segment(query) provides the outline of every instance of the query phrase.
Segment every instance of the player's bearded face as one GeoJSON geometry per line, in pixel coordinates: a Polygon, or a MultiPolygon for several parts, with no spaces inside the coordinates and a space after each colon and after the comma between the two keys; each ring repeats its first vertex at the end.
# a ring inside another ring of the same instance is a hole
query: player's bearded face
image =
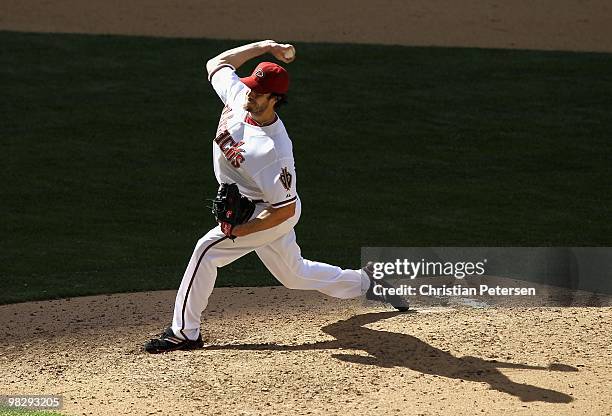
{"type": "Polygon", "coordinates": [[[271,99],[271,94],[263,94],[257,93],[251,90],[246,96],[244,105],[244,109],[252,114],[260,114],[266,111],[269,107],[274,105],[274,100],[271,99]]]}

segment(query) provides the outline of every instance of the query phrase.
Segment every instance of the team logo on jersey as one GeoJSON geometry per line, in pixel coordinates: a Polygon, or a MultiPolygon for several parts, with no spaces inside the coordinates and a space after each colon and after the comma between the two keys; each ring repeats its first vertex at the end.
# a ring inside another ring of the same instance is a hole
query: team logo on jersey
{"type": "Polygon", "coordinates": [[[264,78],[265,74],[263,70],[260,68],[256,70],[255,75],[260,78],[264,78]]]}
{"type": "Polygon", "coordinates": [[[280,180],[282,184],[286,190],[290,190],[291,187],[292,177],[291,173],[288,172],[288,169],[289,168],[285,167],[281,169],[280,180]]]}
{"type": "Polygon", "coordinates": [[[241,163],[245,161],[245,156],[242,154],[246,151],[240,146],[244,145],[244,141],[235,142],[232,137],[228,131],[224,131],[214,139],[219,147],[225,158],[236,168],[240,167],[241,163]]]}

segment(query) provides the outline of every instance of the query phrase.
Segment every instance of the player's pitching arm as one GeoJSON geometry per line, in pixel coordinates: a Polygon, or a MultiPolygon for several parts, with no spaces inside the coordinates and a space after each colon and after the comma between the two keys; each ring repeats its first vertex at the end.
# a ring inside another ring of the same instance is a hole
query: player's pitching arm
{"type": "Polygon", "coordinates": [[[244,236],[271,228],[278,225],[287,220],[295,215],[296,204],[294,203],[282,207],[276,208],[270,206],[265,209],[255,218],[243,224],[237,225],[232,229],[232,234],[237,237],[244,236]]]}
{"type": "Polygon", "coordinates": [[[295,48],[289,44],[280,44],[272,40],[265,40],[249,44],[228,50],[209,60],[206,65],[207,72],[209,74],[221,65],[230,65],[237,69],[249,60],[267,53],[271,54],[278,60],[285,63],[291,63],[295,58],[295,48]]]}
{"type": "MultiPolygon", "coordinates": [[[[289,63],[295,61],[295,48],[289,44],[280,44],[272,40],[265,40],[244,45],[225,51],[208,61],[206,65],[206,68],[209,75],[218,68],[223,65],[230,65],[237,69],[246,62],[252,59],[267,53],[272,55],[278,60],[285,63],[289,63]]],[[[263,210],[257,217],[246,223],[235,226],[232,230],[232,234],[238,237],[269,229],[282,223],[295,215],[296,205],[295,203],[281,207],[275,208],[270,206],[263,210]]]]}

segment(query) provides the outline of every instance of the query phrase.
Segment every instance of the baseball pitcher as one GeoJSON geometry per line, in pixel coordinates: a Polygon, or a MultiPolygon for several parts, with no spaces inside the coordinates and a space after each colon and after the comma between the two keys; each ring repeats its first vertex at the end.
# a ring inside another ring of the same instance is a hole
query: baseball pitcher
{"type": "Polygon", "coordinates": [[[218,224],[198,241],[184,274],[176,297],[172,324],[159,337],[146,343],[145,350],[152,353],[203,347],[200,331],[200,320],[214,286],[218,268],[226,265],[254,250],[271,274],[287,288],[319,291],[336,298],[353,298],[363,295],[393,304],[398,310],[405,310],[409,307],[403,298],[374,294],[372,289],[375,284],[389,285],[389,283],[373,280],[367,270],[345,270],[336,266],[304,259],[301,255],[294,230],[301,214],[301,203],[297,190],[297,180],[291,140],[277,112],[286,100],[290,82],[288,72],[280,65],[270,62],[261,62],[249,77],[239,78],[235,73],[245,62],[268,53],[281,62],[289,64],[295,60],[295,47],[268,40],[245,45],[226,51],[208,61],[206,67],[210,83],[224,105],[212,146],[213,166],[219,189],[212,208],[218,224]]]}

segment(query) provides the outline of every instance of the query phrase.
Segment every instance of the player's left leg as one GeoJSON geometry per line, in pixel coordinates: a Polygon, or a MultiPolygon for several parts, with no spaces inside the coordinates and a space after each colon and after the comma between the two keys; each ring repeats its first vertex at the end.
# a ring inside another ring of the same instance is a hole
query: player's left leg
{"type": "MultiPolygon", "coordinates": [[[[201,315],[207,306],[209,297],[213,290],[217,274],[217,269],[226,265],[261,246],[265,245],[285,234],[297,222],[297,218],[273,228],[231,240],[224,235],[219,226],[214,228],[198,241],[185,271],[176,297],[172,325],[163,332],[158,339],[153,339],[145,344],[145,350],[155,353],[170,351],[177,349],[192,349],[202,345],[200,331],[201,315]]],[[[256,208],[253,216],[257,215],[266,207],[261,205],[256,208]]]]}

